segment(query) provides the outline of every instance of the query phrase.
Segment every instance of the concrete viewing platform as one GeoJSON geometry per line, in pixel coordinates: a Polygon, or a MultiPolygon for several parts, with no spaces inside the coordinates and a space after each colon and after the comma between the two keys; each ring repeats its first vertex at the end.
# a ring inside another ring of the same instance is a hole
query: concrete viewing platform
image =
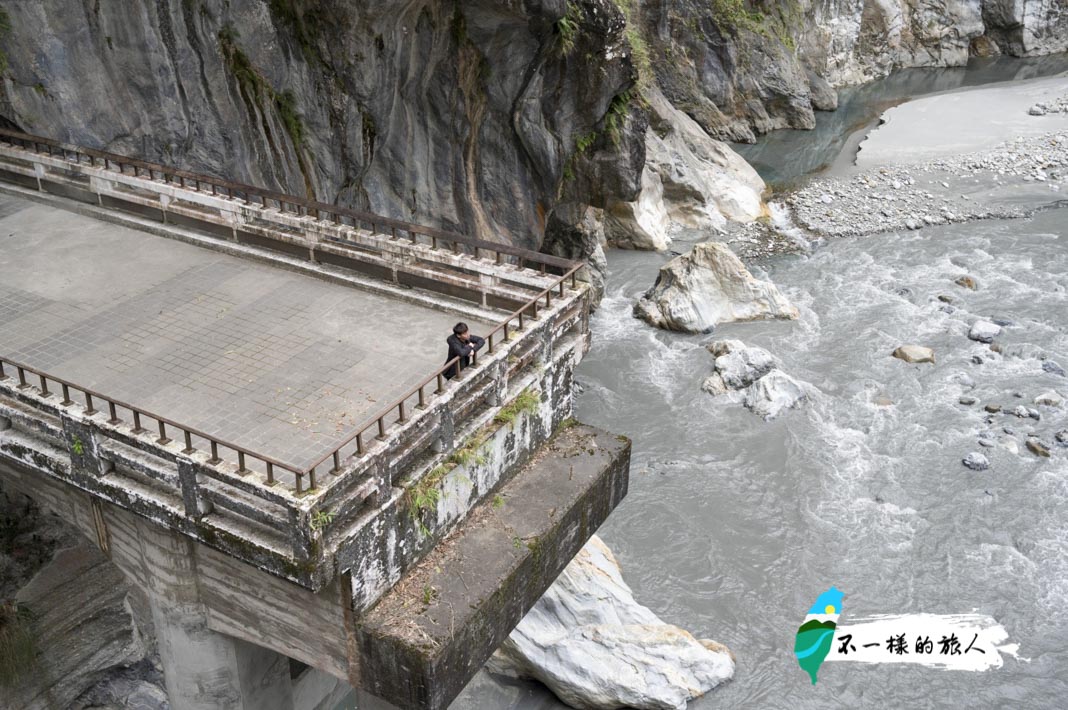
{"type": "MultiPolygon", "coordinates": [[[[158,644],[171,706],[176,709],[309,710],[333,695],[339,681],[416,710],[442,710],[455,696],[626,494],[630,442],[571,420],[574,370],[589,347],[589,291],[577,262],[0,128],[0,482],[80,528],[141,596],[158,644]],[[444,338],[459,319],[488,341],[460,376],[446,379],[444,338]]],[[[36,709],[48,690],[26,686],[17,704],[36,709]]]]}
{"type": "Polygon", "coordinates": [[[74,212],[0,194],[0,353],[48,372],[298,466],[305,467],[356,426],[444,361],[446,336],[461,317],[477,332],[487,332],[494,323],[391,298],[150,234],[74,212]]]}

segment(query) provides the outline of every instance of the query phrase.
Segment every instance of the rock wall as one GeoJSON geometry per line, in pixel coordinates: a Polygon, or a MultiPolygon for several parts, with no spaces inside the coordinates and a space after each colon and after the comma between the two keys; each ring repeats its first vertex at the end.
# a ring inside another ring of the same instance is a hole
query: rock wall
{"type": "Polygon", "coordinates": [[[0,123],[33,132],[523,246],[599,261],[599,234],[590,235],[587,209],[593,208],[611,243],[658,248],[668,245],[665,221],[716,229],[724,219],[750,219],[761,207],[730,211],[717,197],[753,180],[712,141],[684,160],[662,126],[679,123],[669,113],[685,114],[713,138],[747,141],[776,127],[812,128],[815,110],[835,108],[835,86],[870,80],[901,66],[962,64],[972,52],[1044,53],[1068,49],[1068,11],[1061,0],[589,0],[387,0],[135,0],[131,3],[46,0],[5,4],[0,17],[0,123]],[[708,180],[704,162],[716,152],[712,167],[737,180],[708,180]],[[656,126],[647,132],[650,105],[656,126]]]}
{"type": "Polygon", "coordinates": [[[1000,52],[1024,57],[1068,50],[1068,7],[1060,0],[850,0],[642,0],[640,22],[649,45],[656,75],[667,97],[718,139],[752,142],[757,134],[780,128],[813,128],[815,110],[833,109],[836,104],[831,87],[861,83],[884,76],[897,67],[962,66],[971,54],[1000,52]]]}
{"type": "MultiPolygon", "coordinates": [[[[74,528],[53,515],[42,513],[30,499],[0,490],[0,604],[19,607],[33,639],[32,662],[18,668],[11,683],[0,683],[0,707],[41,710],[95,706],[102,697],[122,704],[132,697],[144,708],[167,708],[160,672],[152,660],[154,640],[145,603],[128,587],[118,569],[74,528]]],[[[11,623],[11,617],[5,617],[0,628],[11,623]]]]}
{"type": "Polygon", "coordinates": [[[192,169],[524,246],[539,246],[548,215],[562,196],[596,205],[611,197],[633,199],[644,155],[642,112],[627,92],[636,78],[625,40],[623,16],[611,0],[501,2],[494,0],[393,0],[354,3],[347,0],[188,0],[119,2],[46,0],[4,4],[0,43],[6,66],[0,86],[0,122],[30,132],[192,169]],[[602,137],[609,115],[614,128],[611,141],[602,137]]]}
{"type": "Polygon", "coordinates": [[[611,550],[595,534],[572,560],[541,599],[522,620],[486,666],[492,673],[539,679],[570,707],[588,710],[615,710],[619,708],[667,709],[684,710],[689,702],[732,678],[735,668],[734,654],[723,645],[709,639],[698,639],[688,632],[665,622],[636,601],[611,550]]]}

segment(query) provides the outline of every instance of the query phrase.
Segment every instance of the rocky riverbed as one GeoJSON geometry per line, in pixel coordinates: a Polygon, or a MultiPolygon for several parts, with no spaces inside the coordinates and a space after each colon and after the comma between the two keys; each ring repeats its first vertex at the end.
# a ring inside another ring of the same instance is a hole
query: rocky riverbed
{"type": "MultiPolygon", "coordinates": [[[[828,238],[861,236],[979,220],[1021,218],[1068,199],[1068,129],[1012,138],[994,147],[951,156],[936,157],[907,164],[887,165],[842,175],[816,176],[796,190],[770,198],[771,218],[730,226],[724,239],[746,262],[778,254],[804,252],[828,238]]],[[[1047,105],[1046,111],[1053,112],[1059,104],[1047,105]]]]}
{"type": "Polygon", "coordinates": [[[916,230],[926,226],[984,219],[1013,218],[1031,215],[1035,209],[1068,197],[1062,191],[1068,181],[1068,135],[1067,131],[1011,140],[994,149],[947,158],[940,158],[907,166],[891,166],[865,171],[850,178],[818,178],[785,199],[798,226],[814,237],[858,236],[898,230],[916,230]]]}

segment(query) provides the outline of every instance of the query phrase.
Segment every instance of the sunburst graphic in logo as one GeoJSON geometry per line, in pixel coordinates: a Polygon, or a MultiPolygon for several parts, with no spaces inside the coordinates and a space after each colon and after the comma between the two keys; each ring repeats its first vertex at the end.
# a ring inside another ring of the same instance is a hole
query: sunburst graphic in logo
{"type": "Polygon", "coordinates": [[[796,635],[794,652],[801,668],[808,673],[814,686],[816,684],[818,670],[832,648],[837,623],[842,610],[843,593],[833,586],[820,595],[806,616],[804,623],[799,627],[796,635]]]}

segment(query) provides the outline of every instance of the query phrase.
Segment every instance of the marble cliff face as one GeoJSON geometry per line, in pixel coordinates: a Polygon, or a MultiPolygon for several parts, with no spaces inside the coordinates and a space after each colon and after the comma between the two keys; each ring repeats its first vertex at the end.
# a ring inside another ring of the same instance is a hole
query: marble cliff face
{"type": "Polygon", "coordinates": [[[772,128],[813,126],[813,110],[835,107],[834,87],[880,77],[896,67],[962,64],[971,52],[1044,53],[1068,49],[1068,10],[1057,0],[1027,3],[1024,9],[1007,0],[784,0],[746,3],[742,0],[415,0],[354,3],[341,0],[191,0],[128,4],[50,1],[7,4],[0,39],[6,66],[0,86],[0,121],[30,132],[120,152],[529,247],[545,247],[570,256],[592,256],[586,206],[598,209],[636,200],[641,190],[649,103],[641,98],[652,84],[714,139],[748,140],[772,128]]]}
{"type": "Polygon", "coordinates": [[[775,2],[746,3],[734,0],[644,0],[641,24],[656,60],[657,76],[669,99],[692,115],[714,138],[751,142],[755,135],[779,128],[812,128],[814,123],[813,111],[835,108],[834,88],[880,78],[896,68],[963,65],[971,54],[1007,53],[1018,57],[1068,51],[1068,9],[1059,0],[1045,0],[1024,4],[1003,0],[783,0],[775,2]]]}
{"type": "Polygon", "coordinates": [[[561,192],[594,205],[610,197],[633,198],[644,158],[643,125],[632,119],[628,92],[635,79],[620,12],[610,0],[582,1],[569,14],[565,1],[370,2],[278,0],[211,0],[175,2],[100,3],[14,3],[6,6],[8,29],[0,41],[7,60],[0,110],[5,122],[31,132],[211,173],[526,246],[536,246],[561,192]],[[578,137],[596,133],[611,113],[613,137],[575,148],[578,137]]]}

